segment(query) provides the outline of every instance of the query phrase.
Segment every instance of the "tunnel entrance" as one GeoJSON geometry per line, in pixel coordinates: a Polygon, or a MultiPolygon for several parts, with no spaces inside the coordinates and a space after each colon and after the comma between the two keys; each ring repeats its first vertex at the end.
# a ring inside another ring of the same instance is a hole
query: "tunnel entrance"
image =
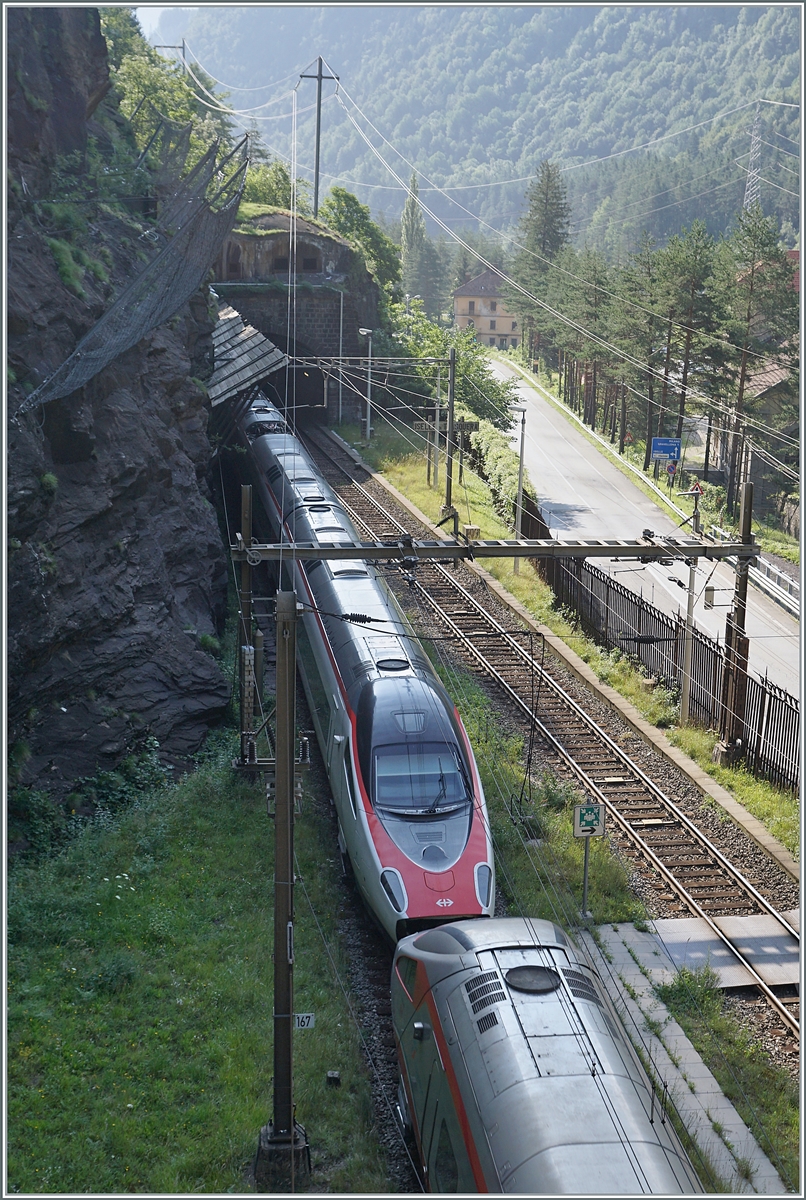
{"type": "Polygon", "coordinates": [[[300,341],[277,334],[273,330],[266,333],[275,346],[286,353],[289,361],[287,365],[275,372],[262,385],[269,399],[284,411],[296,413],[296,419],[302,423],[321,422],[325,419],[327,406],[327,379],[324,371],[310,363],[317,356],[310,348],[300,341]]]}

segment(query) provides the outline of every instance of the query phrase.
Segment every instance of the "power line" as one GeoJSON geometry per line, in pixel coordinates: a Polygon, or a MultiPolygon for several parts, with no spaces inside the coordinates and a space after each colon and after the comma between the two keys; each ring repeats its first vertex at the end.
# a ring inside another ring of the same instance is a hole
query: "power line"
{"type": "MultiPolygon", "coordinates": [[[[493,270],[515,290],[591,342],[638,369],[643,375],[650,374],[661,382],[665,378],[662,374],[611,343],[605,338],[584,327],[532,293],[499,268],[495,267],[479,251],[472,248],[443,222],[418,195],[417,200],[424,212],[459,243],[489,269],[493,270]]],[[[355,129],[380,161],[398,182],[409,194],[413,194],[390,164],[386,162],[342,101],[340,92],[344,92],[355,108],[384,142],[410,166],[415,169],[401,153],[395,149],[366,116],[341,85],[335,94],[355,129]]],[[[694,388],[688,388],[688,395],[710,406],[713,402],[712,398],[694,388]]]]}

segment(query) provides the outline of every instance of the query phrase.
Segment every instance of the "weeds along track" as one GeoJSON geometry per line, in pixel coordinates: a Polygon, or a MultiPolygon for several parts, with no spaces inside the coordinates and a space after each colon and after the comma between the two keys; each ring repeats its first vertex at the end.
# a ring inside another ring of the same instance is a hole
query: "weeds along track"
{"type": "MultiPolygon", "coordinates": [[[[467,660],[501,689],[541,740],[569,769],[586,795],[606,805],[610,836],[638,875],[649,878],[655,894],[669,915],[700,916],[737,957],[787,1028],[799,1038],[799,1022],[795,1011],[778,997],[716,924],[714,917],[765,914],[776,921],[786,938],[798,944],[799,932],[730,859],[564,688],[550,654],[542,660],[540,638],[530,631],[505,628],[495,614],[459,580],[462,573],[437,562],[419,563],[408,583],[451,635],[467,660]]],[[[320,471],[337,493],[359,532],[369,540],[399,541],[402,535],[412,536],[413,518],[406,527],[363,485],[367,474],[322,433],[307,433],[306,440],[320,471]]]]}

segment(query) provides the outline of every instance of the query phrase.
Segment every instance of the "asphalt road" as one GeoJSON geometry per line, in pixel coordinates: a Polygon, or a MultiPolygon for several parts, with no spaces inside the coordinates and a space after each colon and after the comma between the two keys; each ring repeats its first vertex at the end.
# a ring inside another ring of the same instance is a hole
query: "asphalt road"
{"type": "MultiPolygon", "coordinates": [[[[657,533],[670,534],[678,527],[675,521],[620,470],[607,453],[591,443],[577,426],[510,366],[494,361],[493,370],[498,377],[516,379],[520,401],[526,405],[525,469],[537,493],[541,511],[554,537],[636,538],[648,527],[657,533]]],[[[760,676],[765,675],[794,695],[799,695],[800,623],[751,585],[748,591],[747,633],[750,639],[750,669],[760,676]]],[[[689,569],[683,564],[666,567],[656,564],[641,565],[597,558],[594,563],[664,612],[685,615],[689,569]]],[[[734,587],[735,573],[732,567],[720,564],[717,568],[703,560],[697,565],[695,625],[711,636],[724,640],[725,620],[734,587]],[[705,611],[702,594],[707,581],[716,586],[716,608],[705,611]]],[[[513,449],[519,451],[519,420],[512,437],[513,449]]]]}

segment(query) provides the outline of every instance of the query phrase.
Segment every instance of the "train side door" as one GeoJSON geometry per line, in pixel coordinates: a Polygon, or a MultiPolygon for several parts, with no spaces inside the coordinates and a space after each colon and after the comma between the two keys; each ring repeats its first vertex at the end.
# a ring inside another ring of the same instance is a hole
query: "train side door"
{"type": "Polygon", "coordinates": [[[473,1180],[463,1180],[460,1189],[460,1163],[466,1161],[461,1146],[454,1145],[458,1129],[454,1107],[451,1099],[446,1076],[438,1057],[432,1067],[422,1128],[423,1144],[422,1148],[428,1186],[431,1192],[447,1193],[467,1190],[476,1191],[473,1180]]]}

